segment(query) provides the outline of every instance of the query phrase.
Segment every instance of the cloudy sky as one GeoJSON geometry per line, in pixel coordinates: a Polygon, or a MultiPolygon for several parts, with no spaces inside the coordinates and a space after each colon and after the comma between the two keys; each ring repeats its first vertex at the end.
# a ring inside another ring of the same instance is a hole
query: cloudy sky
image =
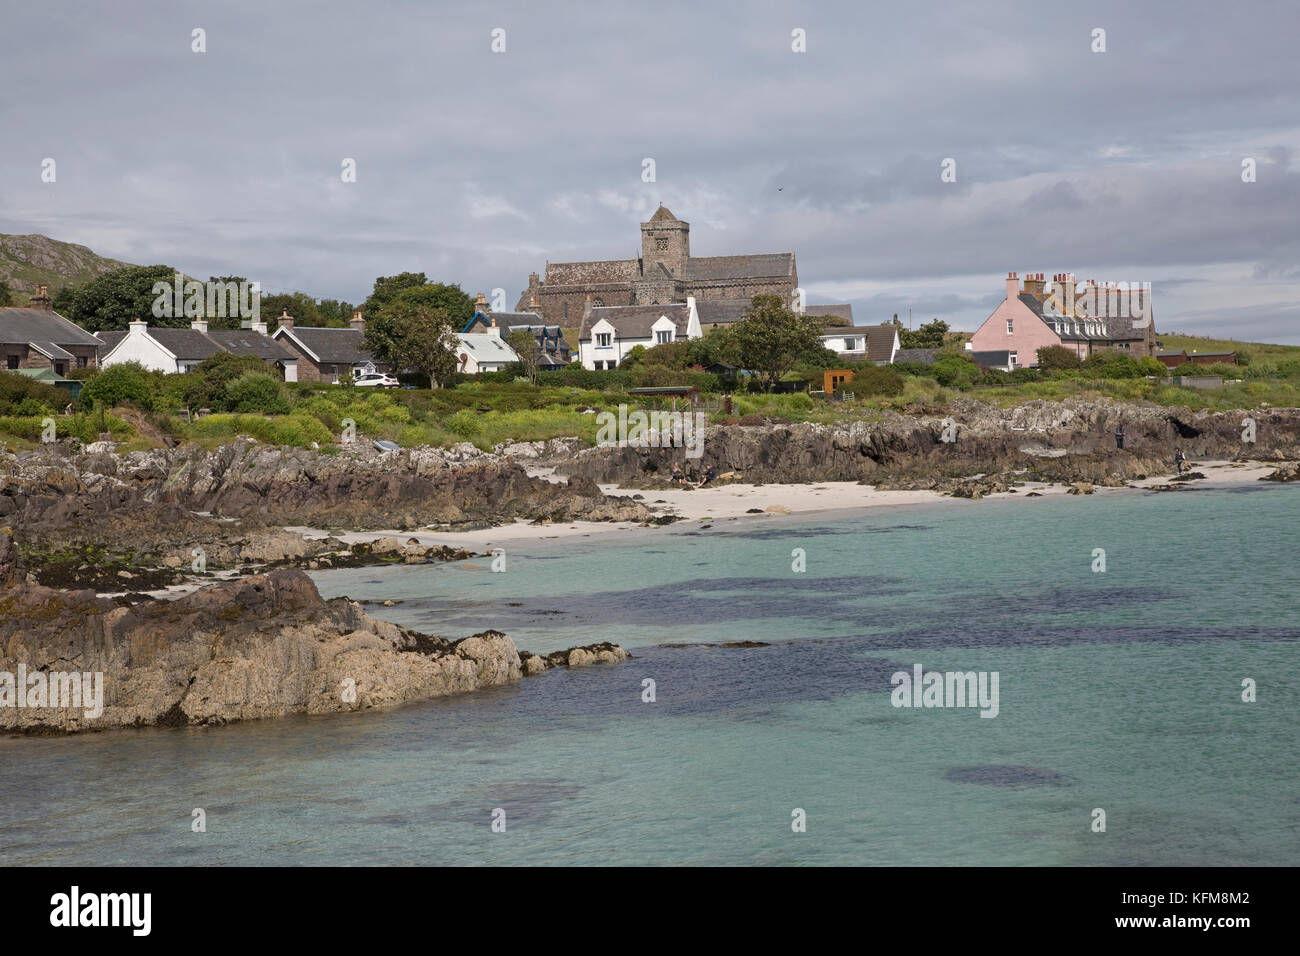
{"type": "Polygon", "coordinates": [[[1008,270],[1152,283],[1156,328],[1300,344],[1300,3],[1283,2],[1006,2],[901,4],[760,2],[455,3],[198,0],[6,3],[0,48],[0,233],[40,233],[138,264],[169,263],[193,275],[245,274],[268,289],[361,301],[377,276],[416,270],[474,292],[505,288],[509,306],[544,262],[637,256],[640,222],[662,201],[691,224],[694,255],[794,251],[810,303],[852,301],[859,321],[942,317],[958,328],[975,329],[999,302],[1008,270]],[[56,159],[57,182],[41,182],[41,162],[56,159]],[[956,182],[940,182],[943,159],[956,160],[956,182]],[[194,29],[206,31],[206,53],[192,52],[194,29]],[[806,31],[806,53],[792,51],[794,29],[806,31]],[[346,158],[356,161],[356,183],[341,181],[346,158]],[[656,182],[642,182],[643,159],[654,159],[656,182]],[[1241,181],[1245,158],[1255,160],[1256,182],[1241,181]],[[1093,52],[1095,28],[1105,29],[1105,52],[1093,52]],[[491,50],[496,29],[504,30],[505,52],[491,50]]]}

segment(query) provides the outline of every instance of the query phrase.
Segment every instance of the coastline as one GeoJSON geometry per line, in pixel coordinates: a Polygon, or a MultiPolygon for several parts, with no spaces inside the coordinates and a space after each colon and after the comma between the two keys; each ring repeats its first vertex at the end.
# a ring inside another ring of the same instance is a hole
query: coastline
{"type": "MultiPolygon", "coordinates": [[[[598,486],[605,495],[643,495],[643,503],[655,516],[675,515],[679,520],[664,526],[664,531],[680,533],[719,521],[801,519],[822,516],[862,514],[902,506],[921,506],[958,501],[954,496],[931,490],[896,490],[847,481],[818,481],[783,484],[735,482],[701,490],[624,488],[612,483],[598,486]]],[[[386,538],[418,541],[422,547],[447,546],[480,551],[547,540],[567,539],[651,530],[638,521],[580,521],[538,524],[521,518],[514,523],[463,531],[405,531],[381,529],[333,534],[347,544],[371,543],[386,538]]],[[[1206,476],[1184,483],[1187,489],[1222,488],[1253,484],[1277,469],[1278,463],[1218,460],[1189,462],[1186,470],[1206,476]]],[[[1014,491],[994,492],[981,496],[988,501],[1062,496],[1072,492],[1070,484],[1028,481],[1014,491]]],[[[1098,486],[1085,493],[1106,496],[1164,489],[1176,475],[1154,475],[1116,487],[1098,486]]],[[[293,526],[283,529],[311,539],[326,538],[331,533],[319,528],[293,526]]],[[[550,468],[529,468],[530,476],[553,480],[550,468]]]]}

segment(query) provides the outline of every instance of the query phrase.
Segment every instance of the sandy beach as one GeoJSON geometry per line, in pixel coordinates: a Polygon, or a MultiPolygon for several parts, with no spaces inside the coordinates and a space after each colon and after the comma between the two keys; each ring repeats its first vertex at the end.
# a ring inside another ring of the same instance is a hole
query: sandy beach
{"type": "MultiPolygon", "coordinates": [[[[657,515],[677,515],[681,520],[661,529],[667,531],[692,529],[708,523],[743,519],[760,520],[804,519],[823,513],[849,513],[885,507],[956,501],[952,497],[931,491],[881,490],[854,482],[825,482],[755,485],[736,481],[702,489],[624,489],[612,484],[601,484],[601,490],[607,494],[640,495],[648,508],[657,515]]],[[[537,525],[521,519],[510,525],[459,532],[378,530],[337,535],[348,544],[374,541],[386,537],[418,540],[421,545],[443,545],[480,551],[540,540],[601,535],[637,530],[643,526],[633,522],[579,522],[537,525]]],[[[1276,469],[1276,464],[1256,462],[1200,461],[1187,463],[1187,471],[1200,472],[1207,477],[1187,483],[1193,488],[1220,487],[1252,483],[1276,469]]],[[[1033,491],[1044,497],[1065,495],[1070,486],[1028,481],[1013,492],[991,494],[981,500],[1024,498],[1033,491]]],[[[1133,494],[1136,490],[1167,484],[1177,473],[1131,482],[1132,487],[1095,487],[1095,495],[1133,494]]],[[[292,527],[309,537],[324,537],[327,533],[318,529],[292,527]]],[[[530,469],[530,474],[558,481],[550,469],[530,469]]]]}

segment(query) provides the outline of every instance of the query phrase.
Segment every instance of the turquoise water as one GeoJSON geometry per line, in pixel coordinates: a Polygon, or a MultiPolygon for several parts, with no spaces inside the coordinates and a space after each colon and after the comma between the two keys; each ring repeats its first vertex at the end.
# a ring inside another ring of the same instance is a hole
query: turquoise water
{"type": "Polygon", "coordinates": [[[404,602],[370,613],[453,638],[494,626],[535,652],[612,639],[634,652],[627,664],[548,673],[513,686],[386,711],[198,729],[113,732],[69,739],[0,739],[0,863],[845,864],[1295,864],[1300,862],[1300,683],[1296,488],[1266,485],[1231,490],[941,503],[810,521],[765,517],[532,544],[508,554],[504,575],[452,565],[346,570],[315,575],[324,595],[404,602]],[[999,716],[985,720],[975,708],[893,708],[889,675],[919,663],[926,669],[999,672],[999,716]],[[207,810],[208,833],[191,833],[192,808],[207,810]],[[1258,682],[1257,703],[1241,702],[1243,677],[1258,682]],[[769,642],[761,648],[702,646],[741,639],[769,642]],[[1106,833],[1090,832],[1094,807],[1106,810],[1106,833]],[[807,832],[791,832],[793,809],[806,811],[807,832]],[[1092,572],[1094,548],[1106,549],[1106,573],[1092,572]],[[492,832],[492,809],[505,809],[506,832],[492,832]],[[794,548],[806,552],[807,572],[791,572],[794,548]],[[655,680],[655,703],[641,701],[644,678],[655,680]]]}

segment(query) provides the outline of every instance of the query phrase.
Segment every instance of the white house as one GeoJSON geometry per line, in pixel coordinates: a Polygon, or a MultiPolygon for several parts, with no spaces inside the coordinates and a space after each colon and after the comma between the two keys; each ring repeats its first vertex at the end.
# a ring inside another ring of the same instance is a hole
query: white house
{"type": "Polygon", "coordinates": [[[266,335],[264,325],[234,331],[220,330],[209,333],[206,320],[194,320],[189,328],[149,327],[145,321],[137,320],[130,323],[127,331],[100,331],[94,336],[101,341],[99,363],[104,368],[127,362],[136,362],[147,368],[170,374],[189,372],[206,359],[220,352],[254,355],[280,371],[286,381],[297,381],[297,360],[266,335]]]}
{"type": "Polygon", "coordinates": [[[639,345],[647,348],[679,340],[702,338],[702,330],[694,296],[679,304],[593,307],[589,296],[586,302],[579,337],[579,358],[583,366],[591,371],[617,368],[632,349],[639,345]]]}
{"type": "Polygon", "coordinates": [[[457,372],[472,374],[500,371],[508,364],[518,362],[520,358],[511,347],[501,337],[499,328],[490,325],[490,331],[479,333],[460,333],[456,334],[457,372]]]}
{"type": "Polygon", "coordinates": [[[845,359],[870,361],[880,365],[892,364],[901,346],[897,328],[891,322],[876,326],[860,326],[831,328],[819,337],[824,347],[836,352],[845,359]]]}

